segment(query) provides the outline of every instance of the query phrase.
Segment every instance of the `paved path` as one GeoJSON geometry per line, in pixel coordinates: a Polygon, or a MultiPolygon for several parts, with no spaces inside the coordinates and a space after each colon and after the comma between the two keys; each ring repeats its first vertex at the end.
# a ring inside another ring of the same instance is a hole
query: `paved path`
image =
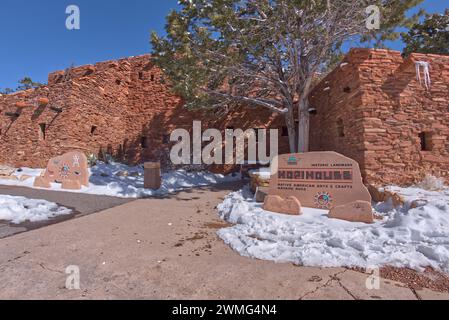
{"type": "Polygon", "coordinates": [[[226,187],[185,192],[162,199],[142,199],[97,213],[17,235],[0,240],[0,299],[22,298],[53,299],[229,299],[405,299],[447,298],[449,296],[425,290],[414,292],[400,283],[382,280],[380,290],[366,290],[367,275],[342,268],[309,268],[250,259],[237,255],[216,236],[216,231],[226,225],[216,217],[215,207],[232,188],[226,187]],[[65,290],[66,275],[65,270],[68,265],[78,265],[81,272],[81,290],[65,290]]]}
{"type": "Polygon", "coordinates": [[[2,238],[26,231],[39,228],[48,225],[71,219],[81,216],[90,214],[121,205],[132,201],[132,199],[123,199],[114,197],[65,192],[52,191],[20,187],[8,186],[0,185],[0,194],[15,196],[21,196],[33,199],[43,199],[52,202],[58,203],[59,205],[73,209],[74,213],[71,215],[60,217],[51,221],[39,223],[26,223],[19,225],[12,225],[4,221],[0,221],[0,238],[2,238]]]}

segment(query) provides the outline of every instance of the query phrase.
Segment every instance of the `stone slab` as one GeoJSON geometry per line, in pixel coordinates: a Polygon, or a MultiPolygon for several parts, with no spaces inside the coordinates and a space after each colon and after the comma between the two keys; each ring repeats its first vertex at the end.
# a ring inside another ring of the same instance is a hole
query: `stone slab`
{"type": "Polygon", "coordinates": [[[370,202],[362,201],[356,201],[350,203],[332,208],[329,213],[329,218],[336,219],[345,220],[351,222],[360,222],[369,224],[374,223],[374,217],[373,210],[372,206],[370,202]]]}
{"type": "MultiPolygon", "coordinates": [[[[74,151],[65,154],[61,156],[50,159],[44,174],[43,175],[43,179],[51,183],[62,183],[68,186],[72,189],[79,184],[79,185],[88,187],[90,174],[88,168],[88,161],[86,156],[83,152],[74,151]]],[[[35,187],[37,182],[35,180],[35,187]]]]}
{"type": "Polygon", "coordinates": [[[279,196],[269,195],[265,197],[263,209],[267,211],[275,212],[290,215],[302,215],[301,204],[298,199],[292,196],[285,199],[279,196]]]}
{"type": "Polygon", "coordinates": [[[328,210],[334,207],[360,200],[371,203],[371,196],[366,187],[363,183],[360,168],[357,162],[335,152],[311,152],[300,154],[285,154],[277,157],[272,161],[269,194],[284,197],[294,196],[301,202],[301,206],[328,210]]]}

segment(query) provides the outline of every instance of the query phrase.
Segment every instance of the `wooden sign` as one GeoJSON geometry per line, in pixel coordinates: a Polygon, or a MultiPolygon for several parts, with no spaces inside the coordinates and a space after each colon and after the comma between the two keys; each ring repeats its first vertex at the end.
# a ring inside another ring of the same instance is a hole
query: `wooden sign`
{"type": "Polygon", "coordinates": [[[298,199],[303,207],[308,207],[328,210],[338,206],[357,201],[365,201],[371,203],[371,198],[370,194],[362,181],[361,171],[357,162],[340,154],[333,152],[312,152],[301,154],[291,154],[281,155],[273,160],[271,168],[271,175],[269,191],[269,195],[276,195],[286,198],[293,196],[298,199]]]}

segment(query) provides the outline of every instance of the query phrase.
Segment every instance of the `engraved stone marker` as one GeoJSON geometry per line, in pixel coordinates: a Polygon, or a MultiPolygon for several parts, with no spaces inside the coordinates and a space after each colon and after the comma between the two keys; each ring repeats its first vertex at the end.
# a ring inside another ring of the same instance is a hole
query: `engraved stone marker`
{"type": "Polygon", "coordinates": [[[45,171],[41,177],[36,178],[35,183],[35,187],[49,187],[51,182],[61,183],[63,189],[65,188],[74,190],[81,189],[81,186],[89,187],[89,174],[87,157],[81,152],[70,152],[61,156],[53,158],[49,161],[45,171]]]}
{"type": "Polygon", "coordinates": [[[291,154],[281,155],[273,160],[271,170],[271,177],[269,191],[269,195],[276,195],[286,198],[293,196],[298,199],[303,207],[315,208],[328,210],[338,206],[343,205],[357,201],[365,201],[371,203],[371,198],[370,194],[362,181],[362,177],[358,163],[353,160],[335,152],[310,152],[302,154],[291,154]]]}

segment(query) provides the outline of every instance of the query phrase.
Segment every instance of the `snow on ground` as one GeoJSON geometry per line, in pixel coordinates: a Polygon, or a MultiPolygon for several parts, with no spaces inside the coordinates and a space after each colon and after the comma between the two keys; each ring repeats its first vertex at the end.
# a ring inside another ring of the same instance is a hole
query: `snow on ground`
{"type": "Polygon", "coordinates": [[[449,189],[446,188],[438,193],[417,188],[408,188],[390,187],[405,197],[406,203],[403,207],[396,208],[390,203],[375,204],[375,211],[384,219],[373,224],[354,223],[328,218],[328,211],[304,208],[303,216],[287,216],[264,211],[261,204],[256,203],[247,189],[230,194],[218,207],[220,216],[225,220],[236,225],[219,231],[219,236],[236,251],[244,256],[278,262],[289,262],[299,265],[329,267],[349,267],[356,266],[364,268],[386,265],[400,267],[407,267],[421,271],[429,266],[449,273],[449,189]],[[410,207],[414,200],[421,200],[416,202],[417,208],[410,207]]]}
{"type": "Polygon", "coordinates": [[[27,221],[34,222],[44,221],[57,216],[70,214],[72,210],[59,206],[55,203],[50,202],[43,200],[28,199],[23,197],[16,197],[5,195],[0,195],[0,220],[4,220],[9,221],[15,224],[19,224],[27,221]]]}
{"type": "MultiPolygon", "coordinates": [[[[162,188],[156,191],[144,189],[143,166],[138,166],[132,167],[119,163],[107,164],[100,162],[97,165],[91,168],[90,186],[77,191],[70,190],[70,192],[86,193],[91,194],[112,196],[126,198],[136,198],[150,196],[162,195],[182,190],[184,189],[240,180],[240,175],[230,176],[225,176],[218,174],[214,174],[206,171],[188,172],[184,170],[172,171],[163,174],[162,179],[162,188]],[[120,173],[128,172],[128,176],[119,176],[120,173]]],[[[17,171],[13,174],[19,177],[23,175],[28,175],[33,177],[25,181],[11,180],[0,180],[0,185],[9,185],[29,187],[33,188],[34,178],[41,175],[42,169],[36,169],[22,168],[20,172],[17,171]]],[[[60,184],[53,183],[52,190],[59,191],[68,191],[62,189],[60,184]]]]}

